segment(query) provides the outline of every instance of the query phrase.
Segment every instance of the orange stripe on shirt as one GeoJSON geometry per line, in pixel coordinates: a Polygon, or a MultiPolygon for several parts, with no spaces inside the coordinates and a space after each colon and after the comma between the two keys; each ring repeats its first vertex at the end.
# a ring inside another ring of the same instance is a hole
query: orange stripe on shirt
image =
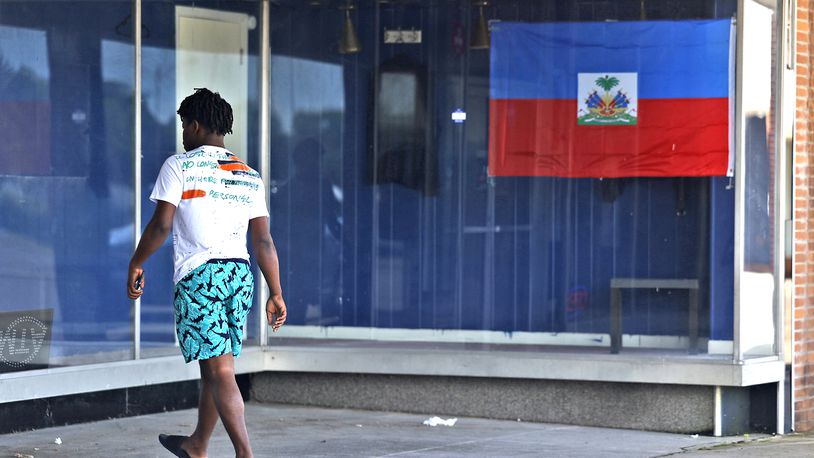
{"type": "Polygon", "coordinates": [[[242,163],[231,163],[227,164],[223,164],[219,165],[219,168],[226,171],[242,170],[243,171],[251,171],[251,168],[242,163]]]}
{"type": "Polygon", "coordinates": [[[189,190],[182,193],[182,200],[195,198],[202,197],[206,196],[206,192],[204,190],[194,189],[193,190],[189,190]]]}

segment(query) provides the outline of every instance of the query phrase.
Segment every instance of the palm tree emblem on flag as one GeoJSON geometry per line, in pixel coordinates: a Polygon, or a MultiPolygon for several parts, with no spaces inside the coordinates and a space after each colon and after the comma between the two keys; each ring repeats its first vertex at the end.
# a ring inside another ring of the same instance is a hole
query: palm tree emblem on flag
{"type": "Polygon", "coordinates": [[[636,125],[637,121],[636,87],[637,79],[637,73],[600,74],[592,73],[579,73],[578,78],[578,89],[580,94],[584,94],[587,98],[580,100],[577,115],[578,125],[636,125]]]}

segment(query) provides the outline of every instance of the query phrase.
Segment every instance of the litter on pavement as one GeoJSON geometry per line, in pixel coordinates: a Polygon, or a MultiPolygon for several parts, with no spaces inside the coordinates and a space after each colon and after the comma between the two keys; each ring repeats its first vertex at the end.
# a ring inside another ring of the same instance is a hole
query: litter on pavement
{"type": "Polygon", "coordinates": [[[445,419],[435,416],[424,421],[423,424],[428,426],[432,426],[432,427],[440,425],[447,426],[454,426],[458,419],[457,418],[445,419]]]}

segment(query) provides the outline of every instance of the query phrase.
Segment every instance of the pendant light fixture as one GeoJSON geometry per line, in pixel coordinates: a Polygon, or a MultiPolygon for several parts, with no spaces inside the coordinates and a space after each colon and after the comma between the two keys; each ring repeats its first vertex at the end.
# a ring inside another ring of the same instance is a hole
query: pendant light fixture
{"type": "Polygon", "coordinates": [[[483,0],[478,0],[473,2],[473,6],[479,6],[479,16],[476,24],[474,25],[470,41],[470,49],[489,49],[490,45],[490,39],[488,25],[484,13],[484,7],[488,5],[488,2],[483,0]]]}
{"type": "Polygon", "coordinates": [[[344,21],[338,49],[340,54],[353,54],[361,51],[361,47],[353,24],[350,15],[350,11],[356,8],[354,4],[349,3],[339,8],[345,12],[344,17],[344,21]]]}

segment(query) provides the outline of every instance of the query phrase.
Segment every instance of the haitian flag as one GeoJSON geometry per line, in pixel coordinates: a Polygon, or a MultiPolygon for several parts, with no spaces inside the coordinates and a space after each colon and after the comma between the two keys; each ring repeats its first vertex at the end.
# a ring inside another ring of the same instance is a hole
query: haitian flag
{"type": "Polygon", "coordinates": [[[570,23],[493,23],[491,32],[489,154],[489,175],[496,176],[622,177],[731,176],[734,166],[730,150],[730,132],[734,29],[730,19],[718,20],[570,23]]]}

